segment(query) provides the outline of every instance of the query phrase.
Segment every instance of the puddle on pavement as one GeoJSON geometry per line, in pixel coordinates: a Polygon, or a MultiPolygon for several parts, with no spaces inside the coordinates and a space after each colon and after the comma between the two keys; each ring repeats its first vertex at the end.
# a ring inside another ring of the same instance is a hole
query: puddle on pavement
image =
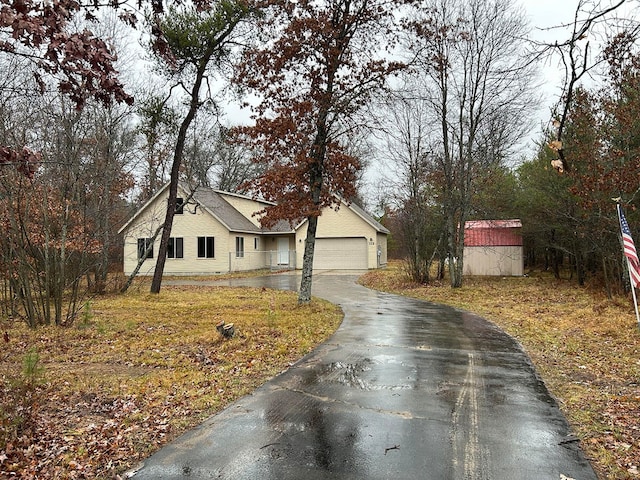
{"type": "Polygon", "coordinates": [[[372,371],[372,367],[376,362],[370,359],[366,358],[361,361],[353,363],[339,362],[333,362],[325,366],[321,374],[318,378],[318,383],[334,383],[356,388],[367,391],[374,390],[401,390],[413,388],[409,385],[403,384],[385,385],[377,384],[369,379],[365,378],[368,373],[372,371]]]}
{"type": "Polygon", "coordinates": [[[369,359],[363,359],[363,361],[355,363],[332,362],[326,366],[320,378],[323,381],[331,383],[338,383],[364,390],[369,390],[373,387],[369,382],[361,377],[362,373],[372,370],[370,366],[373,362],[369,359]]]}

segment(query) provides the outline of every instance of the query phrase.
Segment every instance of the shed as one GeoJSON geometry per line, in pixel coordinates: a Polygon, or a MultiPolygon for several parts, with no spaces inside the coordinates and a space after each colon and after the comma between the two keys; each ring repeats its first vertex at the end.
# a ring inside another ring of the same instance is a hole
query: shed
{"type": "Polygon", "coordinates": [[[463,260],[464,265],[463,274],[468,275],[491,276],[523,276],[524,270],[522,228],[521,220],[517,219],[507,220],[477,220],[465,222],[464,256],[463,260]]]}

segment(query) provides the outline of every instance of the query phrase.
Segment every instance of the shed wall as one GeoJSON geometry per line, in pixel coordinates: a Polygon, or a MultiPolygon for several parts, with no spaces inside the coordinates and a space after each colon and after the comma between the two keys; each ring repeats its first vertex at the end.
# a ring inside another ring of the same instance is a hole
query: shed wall
{"type": "Polygon", "coordinates": [[[464,262],[463,275],[491,276],[522,276],[524,272],[523,250],[521,246],[485,246],[477,247],[472,246],[464,248],[464,262]]]}

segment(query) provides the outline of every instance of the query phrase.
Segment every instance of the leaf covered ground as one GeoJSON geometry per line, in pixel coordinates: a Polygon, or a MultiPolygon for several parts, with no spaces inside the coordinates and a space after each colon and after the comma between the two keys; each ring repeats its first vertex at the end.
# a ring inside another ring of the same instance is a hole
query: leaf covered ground
{"type": "Polygon", "coordinates": [[[343,317],[340,308],[316,299],[308,306],[298,306],[296,294],[262,289],[184,286],[164,287],[159,295],[136,292],[99,298],[87,305],[82,318],[69,328],[52,327],[30,330],[21,322],[0,322],[2,336],[0,354],[0,478],[115,478],[164,444],[287,368],[334,332],[343,317]],[[233,339],[224,339],[215,328],[219,321],[234,323],[236,334],[233,339]]]}
{"type": "MultiPolygon", "coordinates": [[[[160,295],[133,292],[123,296],[105,296],[91,302],[82,318],[73,327],[29,330],[21,322],[0,322],[0,332],[7,335],[0,350],[0,478],[115,478],[170,440],[282,371],[335,331],[343,315],[337,307],[315,299],[311,306],[299,307],[294,294],[260,289],[185,286],[164,288],[160,295]],[[235,323],[237,336],[225,341],[214,327],[221,320],[235,323]]],[[[520,278],[466,278],[461,289],[451,289],[446,283],[423,286],[406,282],[400,263],[366,274],[360,282],[370,287],[452,305],[484,315],[520,341],[568,418],[601,479],[640,479],[640,335],[630,298],[608,299],[598,291],[539,275],[520,278]]]]}
{"type": "Polygon", "coordinates": [[[597,290],[579,286],[567,280],[556,280],[544,274],[516,278],[492,277],[465,277],[462,288],[453,289],[447,284],[420,285],[409,283],[400,264],[392,264],[390,268],[369,272],[359,281],[368,287],[450,305],[477,313],[497,324],[521,343],[570,422],[595,470],[602,479],[640,479],[640,334],[631,297],[610,300],[597,290]]]}

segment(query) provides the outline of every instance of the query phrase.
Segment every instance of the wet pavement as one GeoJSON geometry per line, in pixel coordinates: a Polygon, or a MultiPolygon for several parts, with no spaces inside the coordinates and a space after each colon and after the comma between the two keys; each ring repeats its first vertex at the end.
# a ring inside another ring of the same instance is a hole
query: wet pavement
{"type": "MultiPolygon", "coordinates": [[[[503,480],[562,479],[590,480],[597,478],[571,433],[566,421],[516,341],[485,320],[473,314],[425,302],[369,290],[356,284],[354,275],[317,274],[313,280],[313,294],[341,305],[346,317],[335,335],[291,368],[149,457],[132,478],[137,479],[377,479],[435,479],[503,480]]],[[[300,279],[296,274],[283,274],[273,276],[229,281],[225,283],[297,290],[300,279]]]]}

